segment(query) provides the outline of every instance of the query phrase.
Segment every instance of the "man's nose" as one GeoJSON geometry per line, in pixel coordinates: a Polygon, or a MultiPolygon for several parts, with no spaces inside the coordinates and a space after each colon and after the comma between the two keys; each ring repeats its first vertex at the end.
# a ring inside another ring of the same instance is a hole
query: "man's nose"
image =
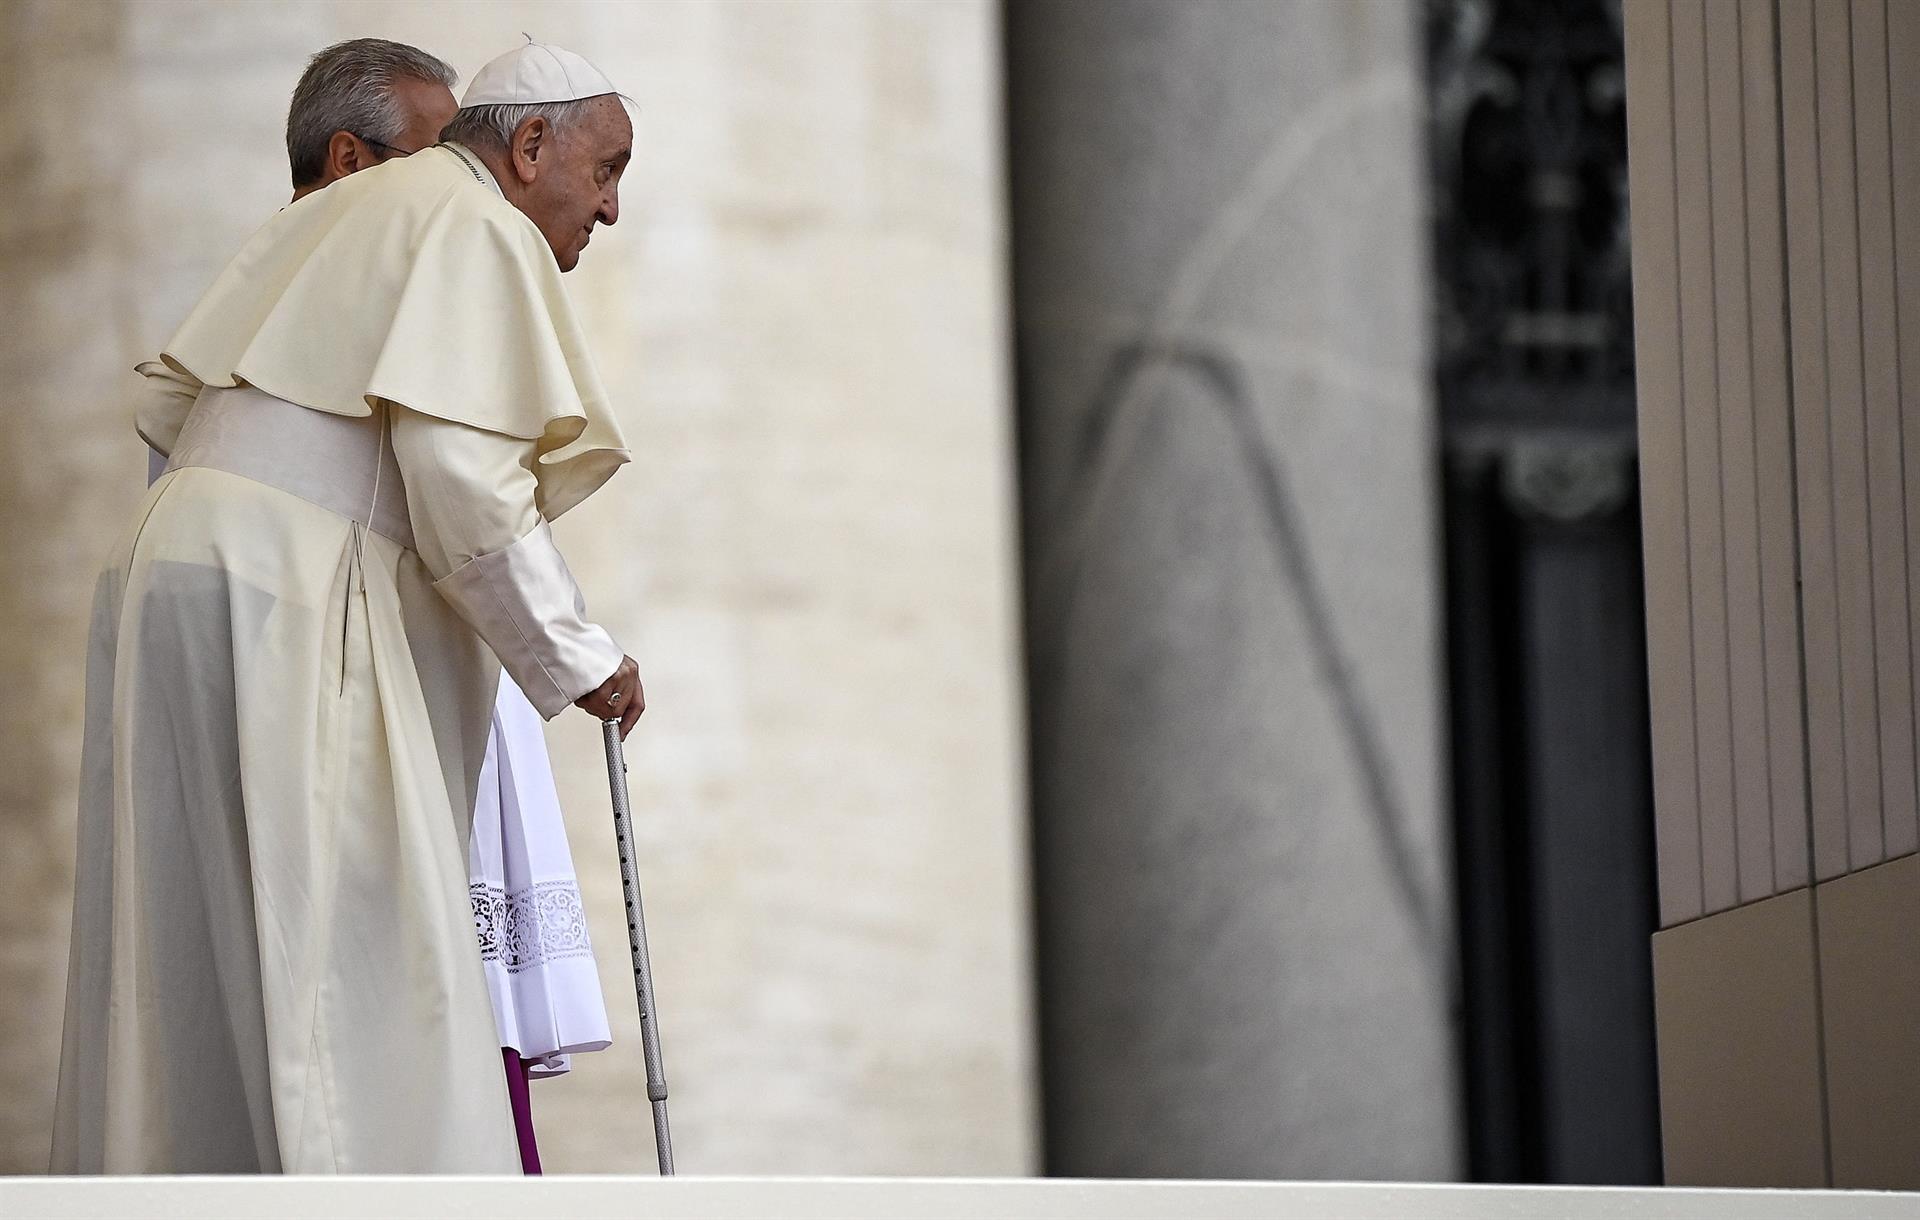
{"type": "Polygon", "coordinates": [[[619,214],[619,203],[617,190],[606,193],[602,199],[596,215],[599,223],[610,226],[616,224],[619,214]]]}

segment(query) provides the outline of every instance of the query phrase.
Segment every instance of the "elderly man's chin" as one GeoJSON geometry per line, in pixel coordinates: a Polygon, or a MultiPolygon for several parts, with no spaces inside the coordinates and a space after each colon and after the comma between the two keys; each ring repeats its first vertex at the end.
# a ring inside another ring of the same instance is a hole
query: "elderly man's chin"
{"type": "Polygon", "coordinates": [[[587,243],[587,238],[583,235],[572,247],[556,253],[556,261],[559,268],[563,273],[572,271],[578,264],[582,253],[587,243]]]}

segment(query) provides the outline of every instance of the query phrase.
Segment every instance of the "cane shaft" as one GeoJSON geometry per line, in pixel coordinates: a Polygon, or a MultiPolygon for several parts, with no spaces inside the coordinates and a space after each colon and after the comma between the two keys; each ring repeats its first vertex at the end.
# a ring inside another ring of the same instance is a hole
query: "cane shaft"
{"type": "Polygon", "coordinates": [[[618,720],[603,721],[603,736],[607,761],[633,971],[641,1026],[642,1046],[659,1168],[664,1177],[674,1173],[667,1105],[668,1089],[664,1070],[634,846],[630,803],[618,720]]]}

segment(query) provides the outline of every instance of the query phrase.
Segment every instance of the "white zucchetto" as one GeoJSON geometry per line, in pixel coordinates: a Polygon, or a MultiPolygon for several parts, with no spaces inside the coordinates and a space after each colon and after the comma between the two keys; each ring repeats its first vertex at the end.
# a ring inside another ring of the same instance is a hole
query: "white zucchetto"
{"type": "Polygon", "coordinates": [[[490,61],[475,74],[460,104],[463,109],[485,105],[516,105],[574,101],[618,92],[609,79],[585,58],[560,46],[535,42],[528,36],[528,42],[490,61]]]}

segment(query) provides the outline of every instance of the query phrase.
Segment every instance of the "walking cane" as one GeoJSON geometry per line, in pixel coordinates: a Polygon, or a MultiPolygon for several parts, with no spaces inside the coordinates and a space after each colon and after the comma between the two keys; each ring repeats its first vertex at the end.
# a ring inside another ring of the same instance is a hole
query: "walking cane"
{"type": "Polygon", "coordinates": [[[634,852],[630,804],[618,718],[603,720],[603,736],[610,784],[617,846],[625,901],[627,926],[641,1026],[643,1054],[660,1175],[668,1176],[675,1174],[667,1108],[668,1090],[662,1062],[657,1017],[634,852]]]}

